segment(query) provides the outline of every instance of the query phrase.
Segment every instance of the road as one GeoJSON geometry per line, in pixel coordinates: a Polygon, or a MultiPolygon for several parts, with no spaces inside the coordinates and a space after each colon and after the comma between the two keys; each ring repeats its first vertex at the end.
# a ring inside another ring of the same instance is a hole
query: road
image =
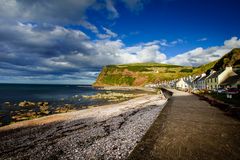
{"type": "Polygon", "coordinates": [[[164,160],[230,160],[235,160],[240,159],[240,121],[229,116],[224,112],[215,107],[211,106],[205,101],[201,100],[196,96],[188,93],[172,90],[174,92],[173,96],[169,101],[156,120],[131,154],[128,159],[137,159],[139,160],[144,159],[151,160],[155,159],[164,160]]]}

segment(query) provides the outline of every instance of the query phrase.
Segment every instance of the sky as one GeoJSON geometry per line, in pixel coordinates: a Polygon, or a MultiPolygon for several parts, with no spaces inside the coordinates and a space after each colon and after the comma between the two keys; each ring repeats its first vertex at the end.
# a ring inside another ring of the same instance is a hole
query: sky
{"type": "Polygon", "coordinates": [[[0,83],[39,83],[62,84],[89,84],[93,83],[104,65],[148,62],[153,62],[192,66],[198,66],[210,62],[219,58],[234,48],[240,48],[240,27],[239,0],[61,0],[0,0],[0,83]]]}

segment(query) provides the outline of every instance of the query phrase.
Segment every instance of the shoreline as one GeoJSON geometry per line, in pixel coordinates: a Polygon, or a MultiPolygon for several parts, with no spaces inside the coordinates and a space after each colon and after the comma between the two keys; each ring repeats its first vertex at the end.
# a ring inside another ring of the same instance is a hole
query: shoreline
{"type": "Polygon", "coordinates": [[[86,117],[88,115],[90,114],[88,112],[94,111],[111,108],[116,105],[125,105],[132,102],[130,101],[132,100],[136,100],[141,99],[145,97],[152,96],[150,95],[141,95],[141,96],[129,99],[129,100],[124,101],[117,103],[113,103],[105,105],[100,105],[93,107],[86,108],[79,110],[75,110],[63,113],[53,114],[40,117],[28,120],[25,120],[6,125],[0,127],[0,132],[10,130],[19,128],[24,127],[33,127],[39,125],[43,125],[54,122],[63,121],[70,119],[70,117],[75,116],[82,113],[83,114],[87,113],[86,117]]]}
{"type": "Polygon", "coordinates": [[[153,94],[148,91],[145,90],[144,92],[136,90],[137,89],[123,90],[109,90],[105,90],[91,95],[72,96],[76,99],[80,98],[82,102],[83,101],[86,101],[86,105],[82,104],[81,105],[74,101],[65,103],[61,101],[60,100],[55,102],[41,101],[26,101],[26,100],[15,103],[5,102],[1,104],[4,111],[6,115],[1,117],[0,118],[2,118],[0,122],[0,128],[4,126],[9,125],[16,123],[22,122],[23,121],[36,119],[52,115],[64,113],[73,112],[86,109],[88,108],[99,107],[106,105],[120,103],[134,98],[143,96],[149,94],[153,94]],[[3,120],[5,116],[5,123],[3,120]],[[92,102],[94,103],[90,103],[90,101],[92,102]]]}
{"type": "Polygon", "coordinates": [[[18,159],[31,158],[35,157],[40,159],[45,158],[66,158],[73,157],[76,159],[105,158],[122,159],[126,159],[130,153],[141,139],[163,108],[167,102],[167,99],[163,99],[162,95],[147,95],[145,96],[136,98],[116,104],[109,105],[72,112],[48,116],[37,119],[21,122],[0,128],[0,149],[2,152],[0,158],[7,159],[18,159]],[[27,146],[35,146],[32,150],[27,146]]]}
{"type": "Polygon", "coordinates": [[[154,92],[157,90],[155,89],[150,88],[135,86],[93,86],[94,88],[102,90],[121,90],[125,91],[140,90],[150,92],[154,92]]]}

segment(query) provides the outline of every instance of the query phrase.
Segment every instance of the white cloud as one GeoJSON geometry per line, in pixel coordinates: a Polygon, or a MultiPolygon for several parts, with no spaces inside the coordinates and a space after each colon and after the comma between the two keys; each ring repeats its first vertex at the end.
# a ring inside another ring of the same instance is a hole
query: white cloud
{"type": "Polygon", "coordinates": [[[117,34],[111,31],[111,30],[104,27],[103,26],[103,30],[107,33],[106,34],[110,35],[110,36],[115,38],[115,37],[119,36],[117,34]]]}
{"type": "Polygon", "coordinates": [[[104,27],[101,28],[106,32],[104,34],[100,33],[97,34],[97,37],[101,39],[104,39],[115,38],[119,35],[115,33],[111,31],[111,30],[104,27]]]}
{"type": "MultiPolygon", "coordinates": [[[[200,47],[195,49],[178,55],[168,60],[165,54],[161,52],[161,47],[169,47],[183,42],[180,38],[174,41],[158,40],[142,43],[130,46],[126,46],[122,40],[118,39],[118,35],[110,29],[103,27],[103,33],[93,24],[89,22],[86,14],[86,10],[95,6],[97,10],[107,9],[107,13],[111,15],[111,18],[117,18],[119,14],[116,9],[113,2],[117,3],[117,1],[111,1],[79,0],[64,1],[52,0],[50,3],[48,0],[34,1],[1,0],[0,3],[0,23],[0,75],[4,75],[5,79],[13,79],[8,77],[31,79],[39,79],[56,80],[89,78],[94,79],[102,66],[110,64],[116,64],[142,62],[163,62],[184,65],[199,65],[219,58],[233,48],[240,47],[240,41],[237,36],[225,41],[223,46],[210,47],[205,49],[200,47]],[[63,24],[73,24],[81,25],[96,34],[101,39],[93,40],[80,30],[68,29],[63,27],[63,24]],[[43,5],[48,2],[49,5],[45,6],[43,5]],[[24,22],[35,22],[33,23],[22,23],[24,22]],[[62,7],[65,9],[63,13],[62,7]]],[[[141,8],[143,1],[137,0],[124,1],[131,8],[141,8]]]]}
{"type": "MultiPolygon", "coordinates": [[[[95,73],[100,71],[101,67],[105,65],[112,64],[132,63],[139,62],[161,62],[166,59],[165,54],[161,53],[159,41],[155,41],[137,44],[132,46],[127,46],[119,39],[115,40],[107,39],[92,40],[84,33],[78,30],[68,29],[60,26],[46,25],[48,26],[40,25],[36,25],[29,23],[23,23],[19,22],[12,26],[5,25],[0,25],[0,73],[3,73],[5,77],[16,77],[28,79],[34,79],[37,77],[42,77],[42,79],[59,79],[59,77],[77,79],[77,73],[89,72],[89,74],[85,74],[85,77],[94,78],[92,77],[97,75],[95,73]]],[[[111,31],[105,27],[106,34],[113,37],[118,36],[111,31]]]]}
{"type": "MultiPolygon", "coordinates": [[[[166,55],[160,52],[160,46],[153,43],[151,45],[150,43],[135,45],[130,47],[126,47],[124,43],[120,40],[113,41],[107,40],[98,40],[95,45],[96,51],[96,55],[93,56],[89,58],[85,56],[84,57],[85,60],[90,60],[91,62],[92,63],[100,66],[110,64],[135,63],[138,62],[160,62],[166,59],[166,55]]],[[[81,59],[82,57],[84,55],[81,55],[81,59]]]]}
{"type": "Polygon", "coordinates": [[[178,39],[176,40],[175,40],[169,43],[172,45],[175,45],[180,44],[184,42],[182,39],[178,39]]]}
{"type": "Polygon", "coordinates": [[[224,42],[224,46],[228,47],[229,48],[235,48],[240,47],[240,39],[237,38],[239,37],[233,37],[229,40],[227,40],[224,42]]]}
{"type": "Polygon", "coordinates": [[[119,17],[119,13],[118,12],[114,6],[113,1],[111,0],[106,0],[106,8],[111,14],[109,16],[110,19],[118,18],[119,17]]]}
{"type": "Polygon", "coordinates": [[[198,66],[218,59],[228,52],[234,48],[239,48],[240,46],[240,39],[239,39],[236,37],[232,37],[231,39],[227,40],[224,41],[224,45],[211,47],[204,49],[200,47],[175,56],[163,62],[168,63],[180,65],[198,66]]]}
{"type": "Polygon", "coordinates": [[[200,39],[199,39],[196,41],[202,42],[203,41],[207,41],[209,39],[205,37],[200,39]]]}
{"type": "Polygon", "coordinates": [[[83,18],[86,17],[85,14],[86,10],[91,7],[97,5],[97,2],[94,0],[80,0],[61,1],[55,0],[47,1],[49,0],[33,1],[5,0],[1,0],[0,3],[0,9],[1,15],[0,17],[4,19],[4,21],[14,20],[25,21],[35,21],[45,23],[63,24],[69,22],[74,22],[83,18]]]}
{"type": "Polygon", "coordinates": [[[143,9],[144,3],[146,0],[122,0],[125,4],[127,8],[128,8],[132,11],[137,12],[143,9]]]}
{"type": "Polygon", "coordinates": [[[165,40],[160,40],[162,41],[156,40],[153,41],[145,43],[141,43],[146,46],[156,45],[161,44],[159,45],[165,46],[166,42],[165,40]]]}
{"type": "Polygon", "coordinates": [[[161,62],[166,59],[166,55],[160,52],[159,49],[160,51],[160,46],[158,45],[148,45],[143,47],[142,46],[142,50],[138,52],[137,53],[138,58],[139,56],[139,61],[144,62],[161,62]]]}
{"type": "Polygon", "coordinates": [[[151,42],[146,43],[146,45],[149,44],[157,44],[164,47],[170,47],[174,46],[178,44],[180,44],[184,42],[182,39],[177,39],[173,41],[169,42],[169,41],[165,39],[160,39],[162,40],[155,40],[151,42]]]}
{"type": "Polygon", "coordinates": [[[91,30],[92,32],[97,34],[98,32],[99,34],[98,28],[96,26],[85,20],[81,20],[79,21],[80,25],[81,25],[87,29],[91,30]]]}

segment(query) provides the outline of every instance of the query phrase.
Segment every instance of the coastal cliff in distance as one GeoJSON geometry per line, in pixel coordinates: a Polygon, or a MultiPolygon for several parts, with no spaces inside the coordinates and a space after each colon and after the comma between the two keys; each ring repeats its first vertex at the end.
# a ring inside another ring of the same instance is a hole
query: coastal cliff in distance
{"type": "Polygon", "coordinates": [[[207,71],[211,69],[217,70],[225,68],[227,66],[231,66],[240,67],[240,49],[236,48],[231,51],[218,60],[202,65],[198,67],[186,66],[173,65],[169,64],[151,63],[135,63],[131,64],[111,65],[105,66],[100,73],[96,81],[93,85],[97,87],[104,86],[142,86],[148,83],[155,83],[166,80],[170,80],[190,75],[195,75],[200,74],[207,71]]]}

